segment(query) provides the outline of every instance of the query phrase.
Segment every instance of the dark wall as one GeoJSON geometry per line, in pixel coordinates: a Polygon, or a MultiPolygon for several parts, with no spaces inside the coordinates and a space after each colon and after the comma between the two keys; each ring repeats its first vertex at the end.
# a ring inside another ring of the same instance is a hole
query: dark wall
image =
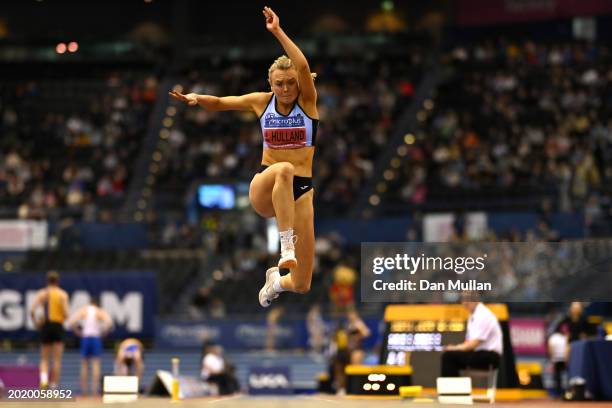
{"type": "MultiPolygon", "coordinates": [[[[142,22],[155,22],[175,33],[181,29],[196,36],[213,34],[220,42],[224,38],[250,40],[266,36],[262,13],[263,6],[268,5],[278,13],[282,24],[291,34],[300,35],[308,32],[319,17],[330,14],[341,17],[353,32],[363,30],[368,16],[381,10],[381,0],[311,0],[299,2],[280,0],[261,1],[251,0],[229,0],[219,1],[197,0],[153,0],[149,3],[139,0],[22,0],[0,2],[0,20],[4,21],[12,38],[31,41],[64,40],[68,37],[80,36],[79,40],[109,40],[122,36],[142,22]]],[[[434,0],[426,2],[410,2],[403,0],[394,0],[394,10],[407,22],[410,29],[414,27],[422,15],[433,10],[449,10],[449,0],[434,0]]]]}
{"type": "Polygon", "coordinates": [[[76,39],[80,41],[87,40],[103,39],[107,40],[119,38],[144,21],[151,21],[169,28],[172,2],[168,0],[157,0],[150,3],[133,0],[82,1],[74,0],[23,0],[21,1],[9,1],[0,3],[0,19],[4,20],[11,38],[18,40],[27,40],[33,43],[42,43],[48,41],[76,39]]]}

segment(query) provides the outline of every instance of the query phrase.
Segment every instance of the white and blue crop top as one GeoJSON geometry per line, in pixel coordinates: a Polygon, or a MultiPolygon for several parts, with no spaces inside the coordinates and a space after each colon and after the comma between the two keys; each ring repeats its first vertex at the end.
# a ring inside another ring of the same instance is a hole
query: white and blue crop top
{"type": "Polygon", "coordinates": [[[276,99],[274,94],[259,119],[263,138],[263,147],[273,149],[296,149],[315,145],[316,136],[318,124],[318,119],[310,118],[303,110],[296,101],[288,115],[282,115],[276,109],[276,99]]]}

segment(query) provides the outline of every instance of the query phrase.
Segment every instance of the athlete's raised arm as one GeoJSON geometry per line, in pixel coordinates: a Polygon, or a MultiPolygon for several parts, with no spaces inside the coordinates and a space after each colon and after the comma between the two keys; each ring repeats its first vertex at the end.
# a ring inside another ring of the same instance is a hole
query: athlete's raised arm
{"type": "Polygon", "coordinates": [[[229,96],[221,97],[210,95],[201,95],[193,93],[183,94],[174,90],[169,92],[169,95],[178,100],[186,103],[191,106],[198,105],[207,110],[221,111],[230,110],[252,111],[258,113],[268,101],[269,97],[269,93],[261,92],[256,92],[238,96],[229,96]]]}
{"type": "Polygon", "coordinates": [[[286,34],[280,26],[280,22],[278,17],[270,7],[264,7],[263,12],[266,19],[266,27],[278,40],[294,65],[298,74],[298,79],[300,88],[301,98],[303,103],[311,106],[316,105],[317,94],[313,79],[307,59],[299,48],[286,34]]]}

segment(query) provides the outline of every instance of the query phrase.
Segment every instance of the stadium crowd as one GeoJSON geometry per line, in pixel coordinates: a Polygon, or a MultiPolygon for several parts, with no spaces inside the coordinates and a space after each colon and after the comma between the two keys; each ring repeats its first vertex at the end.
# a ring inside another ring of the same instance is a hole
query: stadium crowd
{"type": "Polygon", "coordinates": [[[86,221],[110,221],[115,218],[111,210],[121,205],[132,170],[131,165],[139,152],[142,140],[148,126],[150,112],[156,101],[157,78],[149,74],[117,71],[102,75],[64,80],[43,77],[37,80],[8,79],[0,85],[0,192],[3,216],[36,219],[58,219],[69,216],[86,221]]]}
{"type": "Polygon", "coordinates": [[[606,45],[577,42],[557,44],[519,43],[499,40],[481,44],[456,46],[441,61],[447,72],[436,98],[427,102],[413,143],[403,149],[404,156],[398,177],[388,190],[388,200],[420,206],[452,200],[453,204],[499,207],[506,203],[526,207],[540,206],[544,200],[552,200],[553,208],[562,212],[585,209],[592,224],[609,207],[612,167],[610,160],[612,152],[612,71],[610,67],[610,50],[606,45]]]}

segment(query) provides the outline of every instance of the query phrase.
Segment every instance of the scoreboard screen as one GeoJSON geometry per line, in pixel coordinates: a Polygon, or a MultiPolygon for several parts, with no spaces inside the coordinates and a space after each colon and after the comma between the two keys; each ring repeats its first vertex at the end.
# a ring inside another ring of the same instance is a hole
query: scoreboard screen
{"type": "Polygon", "coordinates": [[[396,320],[387,323],[387,328],[381,358],[381,364],[400,366],[409,364],[414,368],[413,379],[413,384],[428,386],[434,386],[435,380],[439,375],[440,365],[440,356],[444,345],[462,343],[465,338],[465,321],[461,320],[396,320]]]}

